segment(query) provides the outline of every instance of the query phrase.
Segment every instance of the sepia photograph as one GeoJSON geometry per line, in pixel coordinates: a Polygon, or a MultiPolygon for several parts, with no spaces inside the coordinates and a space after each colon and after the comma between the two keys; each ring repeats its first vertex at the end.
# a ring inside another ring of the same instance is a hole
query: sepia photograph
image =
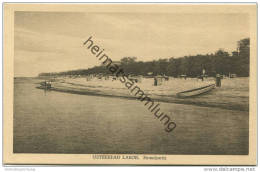
{"type": "Polygon", "coordinates": [[[256,158],[256,59],[256,4],[232,5],[215,5],[137,4],[99,4],[4,4],[4,49],[8,55],[4,54],[5,98],[4,126],[6,135],[4,147],[8,147],[5,156],[7,163],[41,163],[130,164],[187,164],[188,160],[173,161],[179,156],[183,159],[194,156],[188,164],[226,164],[256,164],[256,158]],[[62,158],[53,161],[40,159],[45,155],[57,155],[62,158]],[[88,158],[79,162],[76,157],[85,155],[88,158]],[[63,156],[76,159],[62,161],[63,156]],[[28,158],[32,156],[30,160],[15,158],[20,156],[28,158]],[[204,160],[195,157],[205,155],[204,160]],[[220,156],[222,160],[212,159],[220,156]]]}

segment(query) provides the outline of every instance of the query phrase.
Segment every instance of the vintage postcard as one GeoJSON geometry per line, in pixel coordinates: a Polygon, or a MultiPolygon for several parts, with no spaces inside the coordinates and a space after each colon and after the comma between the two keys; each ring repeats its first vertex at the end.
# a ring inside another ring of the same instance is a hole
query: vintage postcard
{"type": "Polygon", "coordinates": [[[256,165],[257,102],[257,47],[256,21],[257,7],[255,3],[233,4],[115,4],[57,4],[4,3],[3,59],[4,77],[3,81],[4,91],[3,103],[4,107],[3,121],[4,129],[4,164],[114,164],[159,165],[256,165]]]}

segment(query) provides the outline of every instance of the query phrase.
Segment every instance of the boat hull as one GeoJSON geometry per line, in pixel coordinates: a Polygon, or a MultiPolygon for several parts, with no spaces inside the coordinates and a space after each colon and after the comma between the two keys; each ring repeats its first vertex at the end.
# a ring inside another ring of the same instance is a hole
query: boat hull
{"type": "Polygon", "coordinates": [[[215,84],[210,84],[212,85],[209,85],[195,89],[189,90],[183,92],[177,93],[177,97],[182,98],[197,96],[208,92],[214,89],[215,88],[215,84]]]}

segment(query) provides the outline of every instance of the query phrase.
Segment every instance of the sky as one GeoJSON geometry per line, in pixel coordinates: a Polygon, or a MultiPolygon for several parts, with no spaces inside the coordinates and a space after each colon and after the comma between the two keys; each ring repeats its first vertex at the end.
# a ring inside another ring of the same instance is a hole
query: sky
{"type": "Polygon", "coordinates": [[[183,56],[212,53],[216,52],[220,48],[231,53],[237,48],[237,42],[241,39],[249,37],[249,26],[248,15],[244,14],[232,13],[191,14],[157,13],[98,13],[46,12],[33,12],[20,11],[15,12],[14,43],[14,73],[16,77],[27,76],[27,77],[36,76],[40,73],[45,72],[56,72],[80,69],[86,69],[100,64],[100,62],[87,48],[82,45],[91,35],[94,44],[105,50],[104,51],[113,61],[117,61],[124,57],[137,57],[137,60],[146,61],[156,60],[162,58],[181,57],[183,56]]]}

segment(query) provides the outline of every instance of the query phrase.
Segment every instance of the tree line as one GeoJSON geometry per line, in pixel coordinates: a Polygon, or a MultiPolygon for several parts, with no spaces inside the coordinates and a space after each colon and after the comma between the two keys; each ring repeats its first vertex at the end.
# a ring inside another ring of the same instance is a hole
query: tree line
{"type": "MultiPolygon", "coordinates": [[[[202,55],[200,54],[193,56],[187,56],[176,58],[174,57],[144,62],[142,61],[137,61],[137,57],[126,57],[122,58],[118,64],[124,71],[126,74],[137,75],[144,75],[142,76],[151,75],[165,75],[170,76],[177,77],[181,75],[185,75],[189,77],[196,77],[202,74],[202,70],[205,69],[207,76],[214,76],[217,74],[227,75],[231,74],[235,74],[238,76],[245,77],[249,76],[249,67],[250,45],[250,40],[248,37],[237,42],[237,49],[230,54],[224,50],[220,49],[214,53],[202,55]]],[[[75,70],[53,73],[40,73],[39,76],[54,76],[77,75],[102,74],[111,75],[110,71],[104,66],[97,66],[87,69],[83,69],[75,70]]]]}

